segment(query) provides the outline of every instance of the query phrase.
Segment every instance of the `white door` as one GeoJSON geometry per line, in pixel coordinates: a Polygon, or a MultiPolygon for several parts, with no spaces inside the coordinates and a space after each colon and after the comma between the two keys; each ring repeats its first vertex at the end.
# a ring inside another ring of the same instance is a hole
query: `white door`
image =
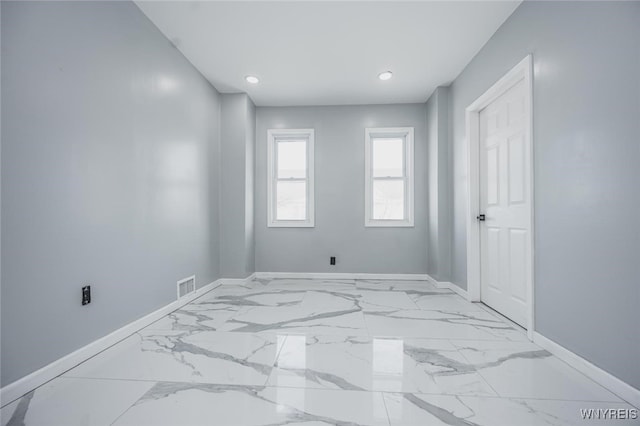
{"type": "Polygon", "coordinates": [[[527,327],[528,281],[531,277],[530,268],[529,240],[531,236],[530,223],[530,201],[531,155],[525,129],[525,82],[521,79],[479,113],[480,147],[480,212],[486,216],[480,223],[481,301],[522,326],[527,327]]]}

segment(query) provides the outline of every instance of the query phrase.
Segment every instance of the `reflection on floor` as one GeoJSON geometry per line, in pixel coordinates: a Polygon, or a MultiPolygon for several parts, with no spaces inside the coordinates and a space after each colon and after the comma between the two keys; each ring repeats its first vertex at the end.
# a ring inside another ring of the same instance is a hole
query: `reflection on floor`
{"type": "Polygon", "coordinates": [[[447,290],[438,289],[426,282],[345,280],[282,280],[256,280],[245,286],[220,286],[190,304],[133,335],[1,410],[2,425],[292,425],[486,425],[491,426],[584,424],[580,409],[633,408],[605,389],[529,341],[524,334],[477,305],[447,290]]]}

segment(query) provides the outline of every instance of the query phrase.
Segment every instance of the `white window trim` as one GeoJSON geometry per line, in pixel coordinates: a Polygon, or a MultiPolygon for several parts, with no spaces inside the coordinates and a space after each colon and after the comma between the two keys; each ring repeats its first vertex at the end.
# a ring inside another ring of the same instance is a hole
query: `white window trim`
{"type": "Polygon", "coordinates": [[[267,222],[267,227],[315,227],[314,190],[314,129],[268,129],[268,153],[267,157],[268,161],[268,200],[267,211],[268,215],[267,222]],[[275,167],[276,155],[275,148],[276,140],[281,139],[303,139],[307,140],[307,212],[307,220],[276,220],[275,203],[276,190],[275,185],[277,176],[275,167]]]}
{"type": "Polygon", "coordinates": [[[365,227],[414,227],[414,127],[398,127],[396,128],[365,128],[365,227]],[[373,219],[373,203],[372,184],[373,180],[372,171],[372,139],[383,137],[398,137],[405,138],[405,151],[404,155],[405,165],[405,219],[401,220],[385,220],[373,219]]]}

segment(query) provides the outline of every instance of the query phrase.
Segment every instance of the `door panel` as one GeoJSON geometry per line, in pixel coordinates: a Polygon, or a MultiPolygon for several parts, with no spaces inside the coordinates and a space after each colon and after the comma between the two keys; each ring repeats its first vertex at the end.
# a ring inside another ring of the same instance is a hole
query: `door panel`
{"type": "Polygon", "coordinates": [[[512,296],[519,301],[526,304],[526,275],[525,277],[527,255],[526,254],[527,232],[520,229],[509,229],[509,276],[512,292],[512,296]]]}
{"type": "Polygon", "coordinates": [[[500,293],[501,291],[500,262],[501,256],[500,244],[501,246],[501,240],[500,236],[501,232],[500,228],[491,227],[487,227],[487,232],[486,237],[488,257],[495,260],[488,264],[488,273],[486,279],[486,283],[489,289],[500,293]]]}
{"type": "Polygon", "coordinates": [[[480,112],[480,208],[486,219],[481,224],[480,236],[481,284],[481,300],[518,324],[525,326],[527,311],[527,291],[530,274],[529,256],[527,250],[530,237],[530,195],[528,190],[530,183],[530,156],[529,143],[525,136],[525,92],[524,79],[520,81],[480,112]]]}
{"type": "Polygon", "coordinates": [[[508,152],[509,180],[508,184],[509,196],[509,203],[510,205],[522,203],[525,201],[525,188],[524,163],[525,159],[524,144],[524,133],[519,133],[510,138],[508,144],[508,152]]]}
{"type": "Polygon", "coordinates": [[[498,148],[499,147],[487,148],[487,205],[497,205],[499,202],[499,191],[498,148]]]}

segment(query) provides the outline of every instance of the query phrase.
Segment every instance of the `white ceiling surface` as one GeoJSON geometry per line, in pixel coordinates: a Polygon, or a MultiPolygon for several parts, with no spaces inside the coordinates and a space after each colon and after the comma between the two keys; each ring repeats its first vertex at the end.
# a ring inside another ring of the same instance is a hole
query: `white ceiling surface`
{"type": "Polygon", "coordinates": [[[215,1],[136,1],[137,5],[220,92],[247,92],[258,106],[372,104],[424,102],[437,86],[451,83],[518,5],[521,1],[462,1],[384,2],[352,1],[343,2],[215,1]],[[393,79],[381,82],[376,75],[386,70],[393,71],[393,79]],[[259,85],[251,85],[244,80],[245,75],[257,75],[260,79],[259,85]]]}

